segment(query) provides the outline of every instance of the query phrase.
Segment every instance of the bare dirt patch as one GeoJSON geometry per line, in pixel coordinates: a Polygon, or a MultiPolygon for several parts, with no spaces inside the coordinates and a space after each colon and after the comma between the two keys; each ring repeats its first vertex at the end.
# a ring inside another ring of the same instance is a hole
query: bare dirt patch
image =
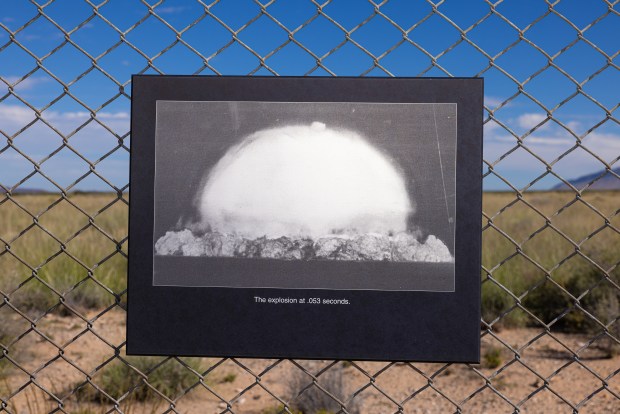
{"type": "MultiPolygon", "coordinates": [[[[509,413],[515,411],[511,404],[520,404],[521,412],[536,413],[570,413],[579,404],[579,412],[620,412],[620,401],[611,393],[620,394],[620,379],[612,375],[620,369],[620,356],[611,354],[597,342],[587,346],[588,338],[582,335],[548,334],[534,328],[503,329],[494,336],[488,334],[483,337],[482,365],[368,362],[294,361],[204,358],[199,361],[204,379],[189,390],[171,395],[175,410],[188,413],[219,413],[228,410],[238,413],[268,413],[282,404],[276,397],[290,403],[295,390],[291,383],[297,381],[296,387],[312,383],[312,378],[301,371],[300,366],[315,374],[329,366],[342,372],[342,389],[333,391],[346,401],[357,391],[354,401],[362,413],[394,413],[401,407],[404,412],[454,412],[458,403],[465,412],[509,413]]],[[[60,404],[42,390],[46,390],[62,399],[63,409],[68,412],[95,413],[112,411],[115,405],[103,396],[100,402],[85,401],[74,389],[90,377],[93,384],[101,387],[104,366],[123,363],[118,358],[124,359],[125,312],[115,309],[96,318],[97,313],[88,314],[93,326],[82,319],[51,314],[44,317],[34,329],[9,348],[9,355],[19,366],[5,367],[0,387],[0,394],[8,403],[9,412],[24,413],[50,412],[60,404]],[[115,346],[121,350],[116,358],[115,346]]],[[[141,413],[166,412],[171,404],[160,396],[140,403],[129,398],[118,408],[124,412],[141,413]]],[[[318,375],[318,383],[323,386],[328,376],[318,375]]],[[[164,364],[179,364],[173,358],[164,364]]]]}

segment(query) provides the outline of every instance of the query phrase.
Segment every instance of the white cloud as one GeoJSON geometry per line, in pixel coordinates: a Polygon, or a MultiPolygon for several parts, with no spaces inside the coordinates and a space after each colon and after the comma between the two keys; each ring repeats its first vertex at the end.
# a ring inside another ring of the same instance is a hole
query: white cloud
{"type": "Polygon", "coordinates": [[[582,123],[578,121],[574,120],[572,120],[565,123],[565,125],[572,131],[576,133],[580,133],[578,132],[582,130],[582,123]]]}
{"type": "MultiPolygon", "coordinates": [[[[102,155],[117,144],[117,139],[108,131],[96,122],[92,121],[69,139],[69,143],[82,153],[88,158],[95,159],[102,155]]],[[[58,146],[61,139],[59,135],[41,121],[37,121],[31,126],[15,138],[15,144],[23,151],[34,158],[39,159],[47,153],[53,146],[58,146]]],[[[0,104],[0,129],[10,137],[37,118],[35,112],[28,107],[21,105],[0,104]]],[[[90,112],[82,111],[52,111],[48,110],[41,114],[42,118],[63,134],[68,134],[80,127],[91,118],[90,112]]],[[[129,131],[129,113],[124,111],[117,112],[100,112],[96,114],[96,118],[119,135],[123,135],[129,131]]]]}
{"type": "Polygon", "coordinates": [[[35,118],[35,113],[30,108],[23,106],[0,104],[0,126],[3,131],[12,131],[10,127],[19,126],[23,126],[35,118]]]}
{"type": "Polygon", "coordinates": [[[529,136],[524,141],[525,145],[530,146],[534,145],[551,146],[569,146],[575,144],[575,139],[570,139],[562,137],[539,137],[529,136]]]}
{"type": "MultiPolygon", "coordinates": [[[[517,118],[517,124],[521,127],[529,130],[535,127],[545,120],[547,119],[547,115],[542,113],[524,113],[517,118]]],[[[549,127],[549,122],[548,122],[538,128],[538,130],[549,127]]]]}
{"type": "MultiPolygon", "coordinates": [[[[25,106],[4,104],[0,104],[0,121],[3,121],[2,125],[7,125],[4,123],[24,123],[35,118],[35,112],[30,108],[25,106]]],[[[46,110],[40,115],[47,120],[54,121],[86,120],[91,118],[91,113],[84,111],[67,111],[63,112],[46,110]]],[[[96,114],[97,119],[105,120],[129,120],[129,113],[124,111],[114,112],[109,112],[101,111],[96,114]]]]}
{"type": "MultiPolygon", "coordinates": [[[[29,90],[33,89],[37,85],[49,82],[51,79],[47,77],[34,76],[30,76],[24,79],[20,82],[15,87],[21,90],[29,90]]],[[[2,79],[6,82],[12,85],[19,81],[23,77],[19,76],[3,76],[2,79]]],[[[4,83],[0,83],[3,87],[7,87],[4,83]]]]}
{"type": "MultiPolygon", "coordinates": [[[[554,172],[567,179],[574,178],[602,170],[605,165],[581,148],[576,148],[566,155],[563,154],[575,146],[578,140],[563,128],[552,122],[547,122],[548,127],[544,129],[542,134],[538,133],[542,128],[537,129],[535,133],[524,138],[523,145],[550,164],[561,155],[562,159],[552,166],[554,172]]],[[[505,175],[508,180],[520,186],[527,184],[529,180],[545,172],[546,166],[522,149],[516,149],[499,162],[495,168],[501,174],[505,175]]],[[[484,159],[492,163],[497,161],[509,151],[515,149],[518,140],[500,128],[492,127],[489,129],[485,128],[484,145],[484,159]]],[[[582,145],[609,163],[620,155],[620,135],[612,133],[595,131],[583,138],[582,145]]],[[[546,119],[545,115],[536,117],[531,114],[525,114],[516,119],[522,119],[521,127],[528,127],[537,120],[546,119]]],[[[564,123],[572,129],[580,125],[576,121],[569,121],[564,123]]]]}
{"type": "MultiPolygon", "coordinates": [[[[47,111],[43,113],[43,118],[51,120],[86,120],[91,118],[91,114],[85,111],[71,112],[67,112],[47,111]]],[[[98,112],[95,117],[102,120],[113,119],[129,119],[129,114],[126,112],[119,112],[115,113],[105,112],[98,112]]]]}
{"type": "Polygon", "coordinates": [[[487,107],[493,108],[499,106],[504,100],[504,99],[497,97],[484,95],[484,105],[489,106],[487,107]]]}
{"type": "Polygon", "coordinates": [[[582,139],[582,144],[608,161],[617,158],[620,154],[620,136],[615,134],[607,133],[602,133],[594,131],[582,139]]]}
{"type": "Polygon", "coordinates": [[[168,6],[160,7],[162,6],[155,8],[155,13],[158,14],[176,14],[181,13],[189,8],[182,6],[168,6]]]}
{"type": "Polygon", "coordinates": [[[489,134],[495,134],[497,130],[498,131],[505,131],[503,127],[499,124],[493,120],[491,119],[483,125],[484,131],[485,136],[489,134]]]}

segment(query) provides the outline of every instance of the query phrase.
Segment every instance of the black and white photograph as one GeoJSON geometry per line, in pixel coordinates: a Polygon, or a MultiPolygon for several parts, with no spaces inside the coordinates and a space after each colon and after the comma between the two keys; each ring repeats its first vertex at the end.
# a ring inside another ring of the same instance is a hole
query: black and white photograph
{"type": "Polygon", "coordinates": [[[132,78],[132,136],[129,271],[128,353],[147,355],[166,355],[330,359],[449,361],[475,362],[480,360],[480,237],[483,80],[479,79],[162,76],[139,75],[132,78]],[[179,341],[185,335],[192,340],[179,341]]]}
{"type": "Polygon", "coordinates": [[[229,101],[160,101],[156,103],[154,208],[154,285],[189,286],[250,287],[452,291],[454,284],[457,117],[457,104],[451,103],[285,102],[229,101]],[[200,271],[224,263],[233,264],[226,273],[200,271]],[[253,275],[249,280],[245,271],[235,272],[235,268],[253,269],[253,275]]]}

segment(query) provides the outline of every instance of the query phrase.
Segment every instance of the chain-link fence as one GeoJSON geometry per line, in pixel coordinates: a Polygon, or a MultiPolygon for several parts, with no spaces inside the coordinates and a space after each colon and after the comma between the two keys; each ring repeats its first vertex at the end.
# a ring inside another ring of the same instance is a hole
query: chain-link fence
{"type": "Polygon", "coordinates": [[[468,14],[453,1],[225,1],[22,0],[0,3],[0,71],[3,89],[0,101],[1,163],[1,198],[0,307],[0,411],[12,412],[472,412],[620,412],[619,305],[620,224],[617,193],[590,191],[620,180],[615,164],[620,156],[618,109],[620,14],[618,1],[571,2],[567,0],[519,2],[481,0],[467,4],[468,14]],[[130,101],[130,73],[258,74],[275,75],[484,76],[486,80],[484,181],[487,187],[509,191],[485,195],[484,218],[482,365],[470,365],[317,361],[165,358],[134,358],[124,355],[126,283],[129,130],[126,116],[130,101]],[[600,171],[579,183],[567,180],[581,173],[583,156],[600,171]],[[510,159],[531,166],[525,177],[511,173],[510,159]],[[45,41],[31,32],[40,25],[52,31],[45,41]],[[565,191],[536,192],[555,183],[565,191]],[[16,19],[10,6],[28,6],[16,19]],[[76,191],[92,185],[101,192],[87,194],[76,191]],[[97,87],[86,95],[84,78],[97,87]],[[96,38],[85,33],[93,26],[100,27],[96,38]],[[81,169],[63,163],[69,156],[81,169]],[[63,102],[75,110],[58,111],[63,102]],[[123,61],[121,50],[135,60],[123,61]]]}

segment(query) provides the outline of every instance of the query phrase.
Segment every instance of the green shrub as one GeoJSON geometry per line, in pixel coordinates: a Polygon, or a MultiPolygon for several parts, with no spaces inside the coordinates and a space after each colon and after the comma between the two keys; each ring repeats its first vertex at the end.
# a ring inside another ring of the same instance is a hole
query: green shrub
{"type": "MultiPolygon", "coordinates": [[[[9,361],[5,358],[6,357],[0,356],[0,380],[4,379],[6,377],[10,367],[9,366],[9,361]]],[[[3,386],[1,384],[0,386],[0,390],[2,390],[3,386]]]]}
{"type": "MultiPolygon", "coordinates": [[[[482,305],[482,318],[485,322],[490,323],[494,321],[499,317],[502,317],[499,323],[502,325],[512,324],[511,313],[502,316],[510,307],[514,305],[514,299],[493,282],[485,282],[482,286],[481,307],[482,305]]],[[[513,324],[518,325],[518,322],[513,324]]]]}
{"type": "Polygon", "coordinates": [[[261,414],[290,414],[288,413],[297,414],[303,414],[303,413],[293,410],[292,411],[289,407],[289,411],[286,411],[285,406],[281,404],[276,406],[266,408],[261,411],[261,414]]]}
{"type": "MultiPolygon", "coordinates": [[[[554,323],[553,328],[565,332],[578,333],[601,331],[601,326],[584,312],[574,306],[574,300],[566,293],[552,282],[547,281],[530,292],[523,301],[525,307],[544,322],[549,323],[564,313],[566,309],[574,308],[554,323]]],[[[620,308],[620,292],[612,285],[605,281],[601,282],[603,275],[595,271],[573,272],[555,280],[557,284],[576,297],[580,296],[585,291],[590,290],[579,302],[582,308],[605,324],[617,316],[620,308]]]]}
{"type": "Polygon", "coordinates": [[[502,364],[501,348],[496,347],[492,347],[486,351],[483,357],[484,367],[487,368],[494,369],[498,367],[502,364]]]}
{"type": "MultiPolygon", "coordinates": [[[[162,359],[158,357],[126,357],[127,362],[144,374],[148,374],[148,383],[160,392],[170,398],[174,398],[178,393],[196,383],[199,379],[196,375],[184,366],[174,360],[167,361],[162,365],[151,371],[162,359]]],[[[99,374],[94,377],[93,381],[106,393],[116,400],[131,390],[127,400],[142,401],[160,398],[152,389],[144,384],[141,376],[133,369],[121,361],[116,361],[105,366],[99,374]]],[[[77,400],[104,403],[109,402],[106,396],[99,392],[92,386],[85,384],[77,390],[77,400]]],[[[200,363],[193,361],[185,361],[191,368],[199,372],[201,371],[200,363]]]]}
{"type": "Polygon", "coordinates": [[[236,379],[236,374],[232,373],[228,373],[222,378],[221,382],[224,383],[231,383],[235,381],[236,379]]]}

